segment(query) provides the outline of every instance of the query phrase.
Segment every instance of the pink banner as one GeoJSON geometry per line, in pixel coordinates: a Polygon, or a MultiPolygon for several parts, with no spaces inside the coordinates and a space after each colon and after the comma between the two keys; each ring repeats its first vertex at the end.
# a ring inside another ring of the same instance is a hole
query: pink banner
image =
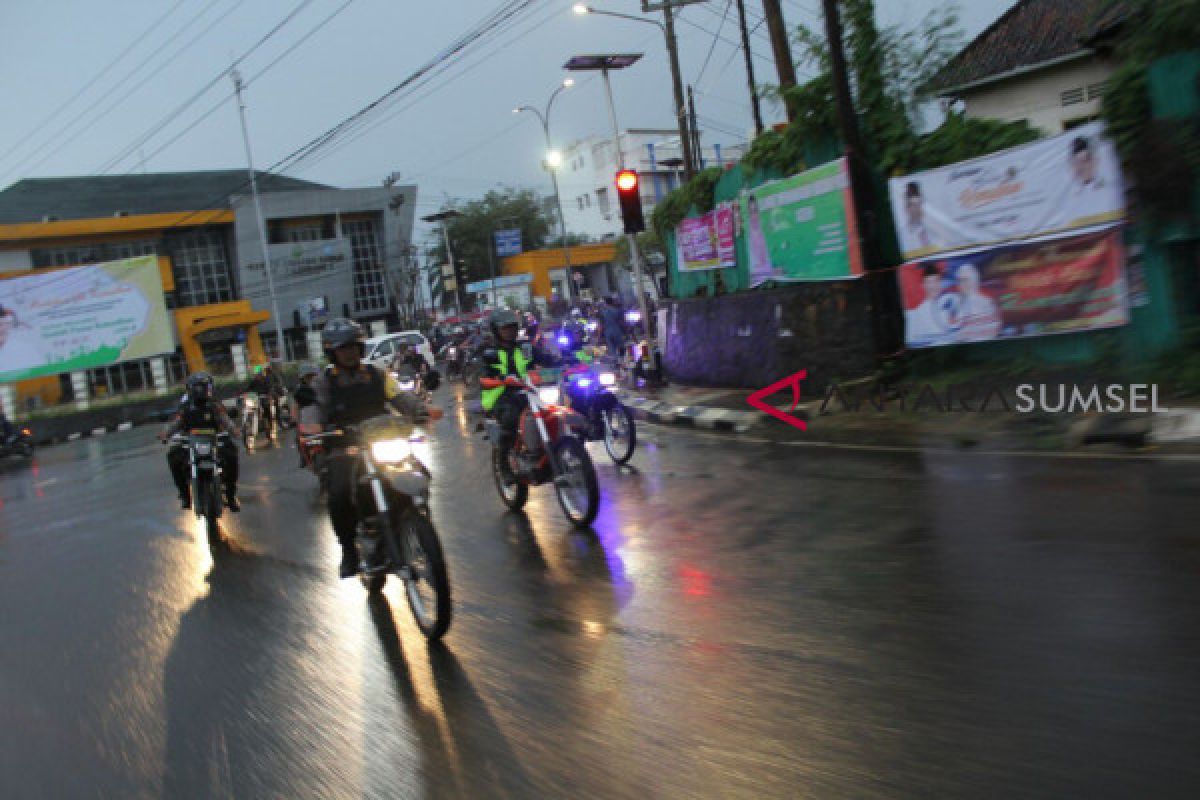
{"type": "Polygon", "coordinates": [[[699,217],[688,218],[681,221],[676,232],[679,271],[683,272],[707,270],[736,266],[735,245],[735,212],[732,204],[722,204],[713,210],[699,217]]]}

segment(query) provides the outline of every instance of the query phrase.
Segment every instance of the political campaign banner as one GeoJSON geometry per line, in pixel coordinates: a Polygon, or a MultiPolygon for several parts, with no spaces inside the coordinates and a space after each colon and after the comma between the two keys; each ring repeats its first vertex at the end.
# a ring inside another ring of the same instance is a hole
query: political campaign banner
{"type": "Polygon", "coordinates": [[[897,234],[906,260],[940,253],[992,245],[1118,222],[1125,218],[1123,183],[1116,151],[1101,122],[1093,122],[1059,135],[979,158],[894,179],[888,185],[897,234]]]}
{"type": "Polygon", "coordinates": [[[862,276],[863,268],[846,159],[840,159],[794,176],[762,185],[742,193],[741,201],[742,228],[747,239],[750,286],[758,286],[768,281],[787,282],[847,279],[862,276]]]}
{"type": "Polygon", "coordinates": [[[46,272],[39,271],[0,281],[0,383],[93,368],[172,352],[176,345],[165,305],[157,257],[141,257],[46,272]]]}
{"type": "Polygon", "coordinates": [[[908,263],[899,268],[898,277],[905,310],[905,340],[910,348],[1058,334],[1120,326],[1129,323],[1129,305],[1124,269],[1124,252],[1119,229],[1055,237],[971,253],[908,263]]]}
{"type": "Polygon", "coordinates": [[[736,266],[735,233],[735,211],[732,203],[724,203],[702,216],[682,220],[677,228],[676,237],[678,256],[677,262],[680,272],[702,271],[736,266]]]}

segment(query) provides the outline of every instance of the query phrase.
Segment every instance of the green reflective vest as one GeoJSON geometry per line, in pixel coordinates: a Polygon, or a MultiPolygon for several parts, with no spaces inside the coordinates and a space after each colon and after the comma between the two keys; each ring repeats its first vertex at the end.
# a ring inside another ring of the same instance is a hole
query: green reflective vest
{"type": "MultiPolygon", "coordinates": [[[[486,411],[491,411],[504,391],[506,387],[500,386],[483,390],[481,394],[482,407],[486,411]]],[[[529,380],[526,369],[530,362],[519,347],[513,350],[516,374],[523,380],[529,380]]],[[[497,348],[497,362],[489,365],[494,370],[498,372],[501,377],[509,375],[508,358],[508,351],[497,348]]]]}

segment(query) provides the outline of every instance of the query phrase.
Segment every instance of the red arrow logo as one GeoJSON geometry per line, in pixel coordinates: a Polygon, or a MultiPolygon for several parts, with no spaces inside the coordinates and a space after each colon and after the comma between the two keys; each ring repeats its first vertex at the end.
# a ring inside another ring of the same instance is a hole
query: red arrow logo
{"type": "Polygon", "coordinates": [[[801,371],[768,386],[751,394],[747,399],[749,405],[803,431],[807,431],[807,425],[805,421],[794,416],[790,412],[795,410],[799,403],[800,397],[800,382],[806,378],[806,369],[801,371]],[[793,401],[787,412],[778,409],[766,402],[765,398],[786,388],[791,388],[793,401]]]}

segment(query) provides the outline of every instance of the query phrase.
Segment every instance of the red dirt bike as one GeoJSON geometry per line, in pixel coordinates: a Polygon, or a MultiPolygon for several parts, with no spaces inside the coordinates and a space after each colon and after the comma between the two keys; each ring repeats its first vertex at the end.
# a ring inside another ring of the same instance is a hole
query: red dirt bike
{"type": "Polygon", "coordinates": [[[503,379],[481,378],[481,388],[507,387],[519,390],[527,399],[528,407],[522,411],[514,441],[510,447],[502,448],[502,431],[496,420],[489,418],[486,423],[487,438],[492,444],[492,463],[495,482],[502,500],[509,509],[519,510],[527,503],[529,486],[552,483],[565,516],[574,526],[585,527],[595,521],[599,508],[599,488],[594,465],[584,444],[589,423],[583,416],[560,404],[560,391],[557,386],[536,388],[537,376],[531,376],[532,384],[513,377],[503,379]]]}

